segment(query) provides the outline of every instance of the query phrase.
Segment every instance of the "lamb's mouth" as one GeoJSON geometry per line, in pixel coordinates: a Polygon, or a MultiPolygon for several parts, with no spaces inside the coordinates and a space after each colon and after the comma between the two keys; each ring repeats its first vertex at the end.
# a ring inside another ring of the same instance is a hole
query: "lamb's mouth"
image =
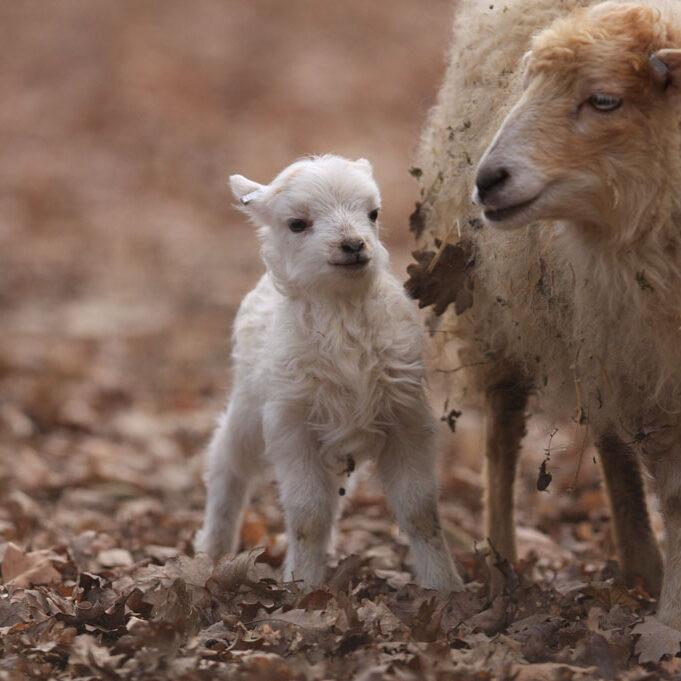
{"type": "Polygon", "coordinates": [[[329,264],[342,270],[349,271],[358,271],[364,269],[370,261],[369,257],[364,256],[358,257],[352,260],[342,261],[330,261],[329,264]]]}
{"type": "Polygon", "coordinates": [[[484,217],[491,222],[502,222],[515,217],[528,208],[539,198],[539,194],[528,200],[502,208],[496,209],[488,209],[483,211],[484,217]]]}

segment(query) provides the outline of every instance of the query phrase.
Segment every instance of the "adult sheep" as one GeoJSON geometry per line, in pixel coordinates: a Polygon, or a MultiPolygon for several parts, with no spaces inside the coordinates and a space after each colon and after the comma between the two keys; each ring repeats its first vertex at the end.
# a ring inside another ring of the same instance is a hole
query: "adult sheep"
{"type": "Polygon", "coordinates": [[[552,418],[570,417],[587,426],[599,452],[610,503],[621,569],[627,578],[641,577],[651,593],[659,589],[663,562],[649,523],[639,458],[655,479],[666,523],[666,560],[658,616],[668,625],[681,629],[681,182],[681,8],[675,2],[635,4],[513,0],[499,5],[483,2],[467,3],[459,14],[449,70],[419,147],[418,166],[422,171],[423,201],[412,222],[423,243],[439,246],[436,264],[425,248],[408,284],[423,306],[434,301],[440,314],[450,301],[456,306],[439,319],[439,337],[455,337],[462,365],[467,366],[465,385],[486,394],[487,523],[490,541],[501,554],[514,560],[513,477],[524,426],[527,395],[537,391],[552,418]]]}

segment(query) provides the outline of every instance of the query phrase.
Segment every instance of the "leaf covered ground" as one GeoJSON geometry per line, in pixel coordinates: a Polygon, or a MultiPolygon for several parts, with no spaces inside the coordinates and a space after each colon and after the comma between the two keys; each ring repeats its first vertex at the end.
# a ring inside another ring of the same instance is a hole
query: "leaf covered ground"
{"type": "Polygon", "coordinates": [[[450,10],[448,0],[433,1],[427,14],[418,3],[330,3],[212,0],[153,2],[145,0],[65,0],[59,3],[26,0],[0,4],[0,442],[0,680],[49,679],[431,680],[680,679],[679,635],[650,618],[656,604],[642,589],[626,589],[613,562],[613,540],[592,451],[582,447],[583,433],[567,425],[552,437],[550,428],[536,421],[529,431],[518,481],[520,563],[507,566],[507,592],[491,601],[487,598],[481,473],[482,419],[475,406],[445,405],[447,394],[434,380],[433,406],[442,416],[441,507],[444,527],[467,589],[446,599],[412,585],[408,550],[374,481],[362,480],[340,517],[327,587],[308,594],[276,578],[286,547],[274,485],[265,478],[246,513],[239,555],[216,564],[192,551],[192,537],[202,519],[201,453],[229,387],[229,330],[237,304],[261,273],[254,234],[230,204],[225,179],[233,171],[265,181],[302,153],[332,151],[371,158],[384,193],[383,220],[395,270],[404,272],[411,244],[407,220],[417,193],[407,172],[409,156],[441,73],[450,10]]]}

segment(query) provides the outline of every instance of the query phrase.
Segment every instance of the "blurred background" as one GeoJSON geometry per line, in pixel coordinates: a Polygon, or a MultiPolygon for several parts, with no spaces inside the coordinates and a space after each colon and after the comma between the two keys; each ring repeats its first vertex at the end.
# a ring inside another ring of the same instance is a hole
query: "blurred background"
{"type": "MultiPolygon", "coordinates": [[[[122,549],[106,560],[122,563],[191,549],[191,536],[200,523],[203,503],[199,456],[229,387],[229,334],[237,305],[262,272],[253,230],[233,207],[226,179],[234,171],[264,183],[300,155],[329,152],[371,159],[383,194],[382,229],[397,275],[402,279],[413,241],[406,226],[419,190],[407,171],[419,132],[443,75],[451,11],[450,0],[392,1],[232,0],[59,0],[23,0],[0,5],[0,536],[38,549],[87,534],[100,550],[122,549]]],[[[523,464],[521,517],[541,529],[520,532],[525,548],[545,548],[548,556],[563,561],[566,548],[593,550],[595,533],[607,551],[612,547],[590,451],[586,452],[578,496],[539,494],[534,485],[550,429],[533,425],[523,464]]],[[[443,514],[452,545],[463,550],[481,537],[481,417],[471,408],[460,418],[455,441],[443,424],[443,514]]],[[[381,496],[369,489],[347,506],[345,552],[365,549],[383,530],[392,533],[381,496]],[[361,527],[358,516],[378,519],[361,527]]],[[[244,527],[244,546],[267,540],[276,555],[281,520],[271,485],[260,490],[244,527]]],[[[553,443],[574,453],[558,471],[551,492],[571,486],[582,439],[561,433],[553,443]]],[[[442,414],[444,395],[434,395],[434,407],[442,414]]]]}

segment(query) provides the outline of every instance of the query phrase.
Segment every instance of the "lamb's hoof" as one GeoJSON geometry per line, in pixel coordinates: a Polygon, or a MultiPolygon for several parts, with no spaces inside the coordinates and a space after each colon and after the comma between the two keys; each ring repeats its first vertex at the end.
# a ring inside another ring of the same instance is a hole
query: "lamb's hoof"
{"type": "Polygon", "coordinates": [[[195,553],[205,553],[216,562],[221,556],[227,552],[222,546],[220,542],[211,537],[211,535],[202,528],[195,534],[193,543],[195,553]]]}
{"type": "Polygon", "coordinates": [[[444,575],[435,576],[431,575],[423,579],[419,579],[418,582],[421,587],[427,589],[435,590],[445,595],[455,592],[459,592],[464,590],[464,585],[460,576],[456,570],[444,575]]]}

